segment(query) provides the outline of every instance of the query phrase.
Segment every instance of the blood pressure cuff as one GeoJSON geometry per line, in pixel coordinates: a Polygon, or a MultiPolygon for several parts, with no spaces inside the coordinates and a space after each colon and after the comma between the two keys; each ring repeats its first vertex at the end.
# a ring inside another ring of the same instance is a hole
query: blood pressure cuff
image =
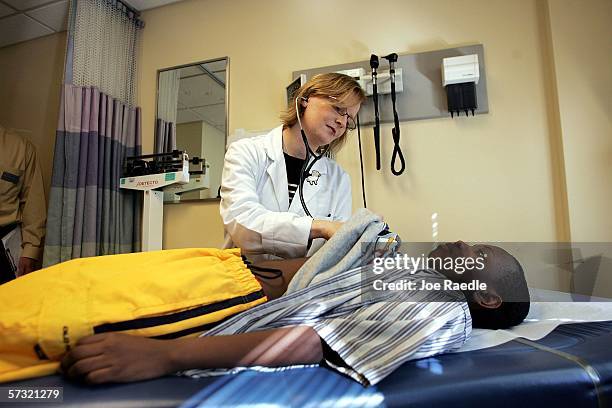
{"type": "Polygon", "coordinates": [[[159,339],[168,339],[198,335],[233,315],[267,301],[261,286],[241,259],[240,249],[181,249],[76,259],[34,272],[0,286],[0,383],[51,374],[57,370],[61,358],[83,337],[100,333],[116,332],[159,339]]]}

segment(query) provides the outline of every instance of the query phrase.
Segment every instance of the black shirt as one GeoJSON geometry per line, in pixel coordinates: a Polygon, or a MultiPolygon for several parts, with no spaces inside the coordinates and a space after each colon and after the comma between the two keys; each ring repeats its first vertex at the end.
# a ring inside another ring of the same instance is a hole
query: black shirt
{"type": "Polygon", "coordinates": [[[296,193],[299,185],[300,173],[305,160],[294,157],[284,153],[284,155],[286,166],[288,188],[289,198],[289,204],[291,204],[292,200],[296,193]]]}

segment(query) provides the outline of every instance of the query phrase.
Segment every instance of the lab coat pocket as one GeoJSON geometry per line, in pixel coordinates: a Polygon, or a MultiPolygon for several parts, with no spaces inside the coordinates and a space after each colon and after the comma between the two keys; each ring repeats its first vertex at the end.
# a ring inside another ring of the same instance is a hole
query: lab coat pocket
{"type": "Polygon", "coordinates": [[[324,187],[322,187],[319,192],[317,192],[318,197],[308,203],[308,206],[315,219],[328,220],[332,220],[333,218],[330,199],[332,198],[332,194],[324,187]]]}

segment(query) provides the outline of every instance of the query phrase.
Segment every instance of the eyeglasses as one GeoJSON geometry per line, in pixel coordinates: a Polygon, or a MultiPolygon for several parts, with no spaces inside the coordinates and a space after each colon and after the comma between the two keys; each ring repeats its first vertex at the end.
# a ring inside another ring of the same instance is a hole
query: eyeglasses
{"type": "Polygon", "coordinates": [[[347,108],[341,107],[338,104],[338,99],[332,96],[328,96],[331,102],[330,104],[339,116],[346,116],[346,127],[348,130],[352,130],[356,129],[356,124],[355,119],[351,117],[348,113],[347,108]]]}

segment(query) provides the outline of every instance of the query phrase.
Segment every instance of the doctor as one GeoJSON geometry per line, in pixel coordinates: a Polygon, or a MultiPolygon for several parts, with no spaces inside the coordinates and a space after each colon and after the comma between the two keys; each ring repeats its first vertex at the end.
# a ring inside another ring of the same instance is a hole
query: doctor
{"type": "Polygon", "coordinates": [[[355,129],[356,116],[366,96],[358,83],[349,76],[334,73],[315,75],[296,92],[296,99],[281,116],[282,125],[265,135],[237,141],[230,145],[226,154],[222,177],[220,211],[225,227],[225,248],[239,247],[250,260],[303,257],[312,255],[350,216],[352,211],[350,178],[332,158],[346,140],[348,130],[355,129]],[[300,181],[308,151],[304,138],[315,156],[308,154],[310,169],[300,181]],[[303,205],[299,194],[302,187],[303,205]]]}

